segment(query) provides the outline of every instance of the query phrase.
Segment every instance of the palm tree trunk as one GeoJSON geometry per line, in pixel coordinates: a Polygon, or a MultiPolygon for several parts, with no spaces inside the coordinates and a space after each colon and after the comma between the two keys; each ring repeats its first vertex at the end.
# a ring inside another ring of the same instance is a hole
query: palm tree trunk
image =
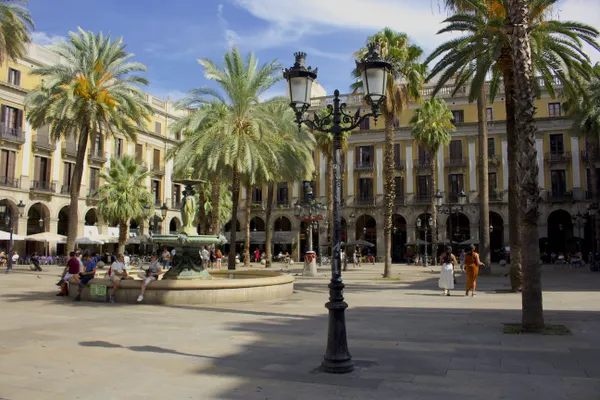
{"type": "Polygon", "coordinates": [[[206,215],[205,202],[206,204],[205,191],[204,184],[200,184],[198,192],[198,226],[199,234],[206,234],[205,228],[207,216],[206,215]]]}
{"type": "Polygon", "coordinates": [[[252,204],[251,199],[251,186],[247,184],[246,189],[246,210],[245,233],[245,239],[244,262],[244,266],[249,267],[250,265],[250,233],[251,211],[252,204]]]}
{"type": "Polygon", "coordinates": [[[273,206],[274,196],[274,182],[270,182],[268,185],[267,198],[267,205],[265,213],[266,225],[265,232],[266,262],[265,267],[268,268],[271,266],[272,258],[272,237],[273,231],[271,222],[271,218],[273,206]]]}
{"type": "MultiPolygon", "coordinates": [[[[434,265],[437,257],[437,241],[438,235],[436,201],[435,195],[437,192],[437,181],[436,177],[437,169],[437,159],[436,154],[438,149],[431,149],[431,157],[432,179],[431,177],[432,185],[432,193],[430,193],[431,199],[431,210],[432,226],[430,227],[431,231],[431,241],[432,259],[434,265]]],[[[428,222],[423,221],[425,225],[428,222]]],[[[425,237],[425,241],[427,241],[427,237],[425,237]]]]}
{"type": "Polygon", "coordinates": [[[230,243],[230,248],[228,258],[228,270],[235,270],[236,250],[237,223],[238,207],[239,203],[240,181],[240,175],[237,170],[237,166],[234,162],[232,169],[232,200],[231,223],[231,228],[229,241],[230,243]]]}
{"type": "Polygon", "coordinates": [[[213,180],[212,184],[211,203],[211,222],[212,232],[211,230],[212,235],[218,235],[220,231],[219,220],[219,210],[220,188],[220,180],[219,175],[216,175],[213,180]]]}
{"type": "Polygon", "coordinates": [[[519,195],[519,204],[521,211],[521,244],[528,250],[522,254],[523,268],[522,317],[522,330],[529,332],[541,332],[544,327],[544,322],[538,236],[537,226],[539,195],[537,152],[536,148],[535,99],[530,41],[528,30],[529,12],[529,6],[526,0],[509,0],[509,17],[512,27],[512,49],[515,83],[519,90],[515,92],[515,131],[519,141],[518,161],[519,195]]]}
{"type": "Polygon", "coordinates": [[[119,239],[118,252],[119,254],[123,254],[125,249],[126,241],[127,240],[129,223],[128,221],[121,221],[119,224],[119,239]]]}
{"type": "Polygon", "coordinates": [[[514,114],[515,104],[514,100],[515,90],[515,85],[514,76],[512,70],[512,56],[510,52],[510,48],[503,48],[500,65],[502,73],[505,91],[506,128],[507,136],[508,187],[509,231],[510,259],[511,268],[522,271],[522,257],[520,237],[520,212],[518,202],[518,193],[517,189],[518,181],[516,172],[517,170],[517,154],[518,150],[517,139],[515,128],[515,118],[514,114]]]}
{"type": "Polygon", "coordinates": [[[78,206],[82,179],[84,168],[84,163],[89,135],[89,126],[84,125],[79,133],[78,142],[78,146],[75,166],[71,183],[68,228],[67,249],[67,253],[75,249],[75,242],[77,238],[78,224],[78,206]]]}
{"type": "Polygon", "coordinates": [[[491,270],[490,237],[489,204],[488,158],[488,144],[486,86],[485,83],[481,86],[479,96],[477,100],[478,114],[479,152],[479,186],[480,200],[479,204],[480,214],[480,249],[481,260],[485,265],[481,272],[489,274],[491,270]]]}
{"type": "Polygon", "coordinates": [[[387,278],[391,277],[392,259],[391,255],[392,249],[392,223],[395,201],[395,176],[394,153],[394,116],[387,113],[385,115],[385,132],[384,153],[383,168],[384,190],[384,221],[383,226],[385,253],[384,256],[384,270],[383,277],[387,278]]]}

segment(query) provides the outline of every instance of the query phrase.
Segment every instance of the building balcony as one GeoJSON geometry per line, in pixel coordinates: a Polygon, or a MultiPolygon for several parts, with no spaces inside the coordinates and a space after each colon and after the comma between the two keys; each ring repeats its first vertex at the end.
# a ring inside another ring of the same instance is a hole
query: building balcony
{"type": "Polygon", "coordinates": [[[87,198],[90,199],[98,199],[98,195],[97,193],[98,189],[97,187],[95,188],[89,188],[87,198]]]}
{"type": "Polygon", "coordinates": [[[415,197],[415,203],[418,204],[431,204],[433,195],[430,193],[418,193],[415,197]]]}
{"type": "Polygon", "coordinates": [[[163,165],[157,164],[153,164],[151,170],[152,174],[161,176],[165,174],[165,169],[163,165]]]}
{"type": "Polygon", "coordinates": [[[264,202],[261,200],[252,200],[251,203],[251,207],[252,209],[261,210],[265,210],[266,208],[266,202],[264,202]]]}
{"type": "Polygon", "coordinates": [[[5,187],[19,188],[19,180],[16,178],[12,177],[0,176],[0,186],[5,187]]]}
{"type": "Polygon", "coordinates": [[[503,201],[503,194],[501,191],[497,190],[490,190],[488,193],[489,201],[492,202],[499,202],[503,201]]]}
{"type": "Polygon", "coordinates": [[[70,193],[70,185],[65,185],[63,184],[61,188],[60,194],[65,195],[69,195],[70,193]]]}
{"type": "Polygon", "coordinates": [[[354,170],[360,172],[369,172],[373,171],[374,168],[373,163],[359,163],[354,166],[354,170]]]}
{"type": "Polygon", "coordinates": [[[502,159],[499,155],[488,156],[488,166],[491,167],[499,167],[502,163],[502,159]]]}
{"type": "Polygon", "coordinates": [[[406,161],[404,160],[399,160],[395,159],[394,162],[394,168],[397,170],[404,170],[406,167],[406,161]]]}
{"type": "Polygon", "coordinates": [[[173,209],[180,209],[182,205],[182,200],[174,200],[173,202],[172,200],[171,207],[173,209]]]}
{"type": "Polygon", "coordinates": [[[394,201],[396,206],[405,206],[406,204],[406,199],[404,195],[397,195],[394,201]]]}
{"type": "Polygon", "coordinates": [[[544,161],[553,164],[570,163],[572,157],[571,156],[571,152],[564,152],[560,153],[556,152],[550,152],[545,154],[544,161]]]}
{"type": "Polygon", "coordinates": [[[283,209],[292,207],[291,206],[290,203],[288,200],[277,200],[275,203],[276,207],[283,209]]]}
{"type": "Polygon", "coordinates": [[[25,143],[25,137],[21,128],[12,128],[2,124],[0,124],[0,139],[8,141],[17,144],[21,144],[25,143]]]}
{"type": "Polygon", "coordinates": [[[414,170],[419,171],[431,171],[432,167],[431,162],[428,160],[416,160],[414,166],[414,170]]]}
{"type": "MultiPolygon", "coordinates": [[[[73,141],[67,141],[62,144],[62,157],[64,158],[69,157],[76,158],[78,152],[78,148],[77,144],[73,141]]],[[[71,140],[73,139],[68,139],[71,140]]]]}
{"type": "Polygon", "coordinates": [[[547,201],[550,202],[558,202],[573,201],[573,194],[570,190],[565,192],[548,192],[547,197],[547,201]]]}
{"type": "Polygon", "coordinates": [[[90,151],[88,154],[88,162],[92,163],[103,164],[107,161],[107,157],[108,157],[107,153],[104,153],[100,151],[90,151]]]}
{"type": "Polygon", "coordinates": [[[451,157],[445,159],[445,167],[448,168],[462,168],[467,167],[468,163],[468,159],[464,157],[451,157]]]}
{"type": "Polygon", "coordinates": [[[40,150],[48,152],[52,152],[56,150],[56,144],[51,138],[48,134],[35,134],[33,137],[33,141],[34,151],[40,151],[40,150]]]}
{"type": "Polygon", "coordinates": [[[356,198],[355,199],[355,206],[361,206],[365,207],[366,206],[370,207],[372,206],[376,206],[376,201],[374,197],[358,197],[356,198]]]}
{"type": "Polygon", "coordinates": [[[141,167],[142,171],[146,172],[148,169],[147,165],[146,164],[142,159],[136,158],[135,161],[135,163],[141,167]]]}
{"type": "Polygon", "coordinates": [[[30,190],[36,192],[51,193],[55,193],[55,184],[49,181],[42,181],[35,180],[31,181],[31,186],[30,190]]]}

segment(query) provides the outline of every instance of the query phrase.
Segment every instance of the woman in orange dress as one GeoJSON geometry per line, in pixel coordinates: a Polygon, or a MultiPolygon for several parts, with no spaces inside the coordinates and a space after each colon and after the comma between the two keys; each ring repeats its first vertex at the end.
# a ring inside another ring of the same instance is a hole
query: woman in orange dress
{"type": "Polygon", "coordinates": [[[479,267],[485,265],[480,261],[479,254],[475,250],[475,246],[471,245],[469,250],[465,256],[465,269],[467,274],[466,291],[465,296],[469,295],[470,290],[472,294],[472,298],[476,296],[476,281],[479,271],[479,267]]]}

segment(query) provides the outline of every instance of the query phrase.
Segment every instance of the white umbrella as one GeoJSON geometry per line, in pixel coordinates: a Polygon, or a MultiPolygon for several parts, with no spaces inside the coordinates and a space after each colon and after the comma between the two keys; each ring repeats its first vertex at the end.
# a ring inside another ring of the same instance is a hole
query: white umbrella
{"type": "Polygon", "coordinates": [[[105,234],[99,234],[99,235],[92,237],[92,239],[97,240],[99,240],[106,244],[113,243],[118,243],[118,237],[115,237],[111,235],[105,234]]]}
{"type": "MultiPolygon", "coordinates": [[[[5,231],[1,231],[0,229],[0,240],[10,240],[10,233],[5,231]]],[[[13,241],[24,240],[25,238],[21,236],[17,235],[13,233],[13,241]]]]}
{"type": "Polygon", "coordinates": [[[80,244],[89,245],[94,245],[101,244],[105,243],[103,241],[87,237],[81,237],[76,239],[76,243],[80,244]]]}
{"type": "Polygon", "coordinates": [[[43,233],[33,234],[27,236],[23,239],[27,241],[44,242],[53,242],[62,243],[66,242],[67,238],[66,236],[50,232],[41,232],[43,233]]]}

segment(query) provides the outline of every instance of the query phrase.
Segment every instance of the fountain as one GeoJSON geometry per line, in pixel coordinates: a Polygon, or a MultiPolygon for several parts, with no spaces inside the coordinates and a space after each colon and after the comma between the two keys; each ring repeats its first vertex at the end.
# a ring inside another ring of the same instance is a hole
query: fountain
{"type": "Polygon", "coordinates": [[[222,242],[220,236],[210,235],[198,235],[194,224],[196,213],[195,196],[194,186],[205,182],[189,178],[187,179],[175,180],[172,182],[184,185],[183,198],[181,208],[182,226],[177,235],[172,234],[162,235],[160,234],[151,236],[151,241],[161,246],[174,247],[176,251],[171,267],[168,272],[164,275],[163,280],[177,280],[210,279],[211,275],[204,267],[200,252],[203,246],[213,245],[222,242]]]}

